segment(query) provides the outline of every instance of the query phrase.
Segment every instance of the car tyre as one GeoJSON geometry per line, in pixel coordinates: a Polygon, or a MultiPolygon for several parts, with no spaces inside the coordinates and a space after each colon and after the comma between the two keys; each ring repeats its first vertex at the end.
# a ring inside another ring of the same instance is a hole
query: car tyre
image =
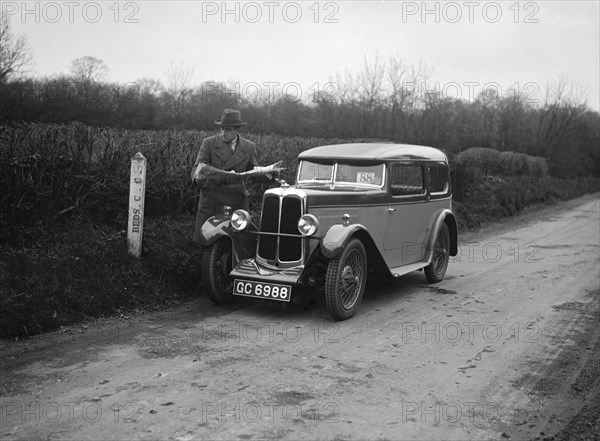
{"type": "Polygon", "coordinates": [[[367,258],[364,246],[360,240],[353,238],[348,243],[342,252],[329,261],[326,277],[325,290],[325,296],[327,308],[331,316],[337,320],[344,320],[354,316],[362,300],[365,288],[367,276],[367,258]]]}
{"type": "Polygon", "coordinates": [[[201,267],[202,278],[208,297],[216,304],[225,304],[234,301],[233,290],[233,282],[228,276],[232,269],[232,246],[231,241],[227,238],[222,238],[212,244],[206,247],[203,251],[201,267]]]}
{"type": "Polygon", "coordinates": [[[442,223],[434,247],[432,261],[425,269],[425,274],[428,282],[433,283],[440,282],[444,278],[447,268],[449,260],[450,244],[450,237],[449,230],[446,223],[442,223]]]}

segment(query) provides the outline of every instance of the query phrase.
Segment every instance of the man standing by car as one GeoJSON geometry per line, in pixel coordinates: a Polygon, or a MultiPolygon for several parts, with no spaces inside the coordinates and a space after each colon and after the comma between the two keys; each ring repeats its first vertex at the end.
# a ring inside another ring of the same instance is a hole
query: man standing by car
{"type": "MultiPolygon", "coordinates": [[[[204,139],[199,150],[192,173],[192,181],[199,183],[200,193],[193,240],[199,243],[202,225],[210,217],[222,211],[222,207],[226,205],[234,209],[249,209],[249,192],[243,179],[235,174],[251,170],[257,165],[257,154],[255,144],[239,135],[237,130],[248,123],[241,121],[241,114],[240,110],[224,109],[220,121],[214,121],[221,128],[218,134],[204,139]]],[[[259,179],[270,183],[270,176],[259,179]]]]}

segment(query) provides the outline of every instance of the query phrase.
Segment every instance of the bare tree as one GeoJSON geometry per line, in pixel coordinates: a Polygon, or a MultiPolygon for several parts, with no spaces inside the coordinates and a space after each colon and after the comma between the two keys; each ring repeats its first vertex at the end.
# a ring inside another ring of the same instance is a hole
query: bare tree
{"type": "Polygon", "coordinates": [[[83,56],[72,61],[70,69],[71,73],[75,79],[83,83],[99,82],[106,79],[108,72],[108,67],[105,62],[93,56],[83,56]]]}
{"type": "Polygon", "coordinates": [[[171,113],[173,117],[178,117],[182,115],[184,104],[190,100],[193,90],[194,68],[186,69],[181,61],[178,65],[171,62],[166,72],[167,85],[166,86],[166,96],[170,106],[171,113]]]}
{"type": "Polygon", "coordinates": [[[361,128],[355,113],[360,101],[358,82],[349,70],[345,69],[343,75],[339,72],[336,72],[335,81],[331,82],[336,89],[326,96],[327,99],[322,102],[321,107],[326,113],[323,126],[328,136],[359,136],[361,128]]]}
{"type": "Polygon", "coordinates": [[[415,116],[415,110],[424,103],[423,96],[428,87],[428,83],[432,73],[421,59],[416,66],[408,63],[403,59],[397,56],[393,56],[388,59],[387,76],[387,81],[389,85],[389,101],[391,105],[391,134],[395,137],[400,137],[406,140],[411,138],[412,127],[415,116]]]}
{"type": "Polygon", "coordinates": [[[381,61],[381,56],[378,51],[374,56],[371,62],[367,60],[366,56],[363,58],[362,69],[359,75],[360,93],[360,99],[363,109],[363,127],[364,133],[371,135],[374,131],[375,127],[373,127],[375,110],[377,106],[382,104],[382,89],[385,70],[385,62],[381,61]]]}
{"type": "Polygon", "coordinates": [[[164,91],[164,88],[160,81],[152,78],[143,77],[135,81],[137,88],[141,96],[149,96],[156,97],[160,96],[160,93],[164,91]]]}
{"type": "Polygon", "coordinates": [[[25,72],[27,67],[32,64],[33,56],[33,52],[29,45],[25,36],[16,36],[12,33],[8,17],[2,9],[0,12],[0,84],[19,77],[25,72]]]}
{"type": "Polygon", "coordinates": [[[390,93],[389,100],[391,104],[390,115],[390,129],[393,137],[398,137],[399,133],[398,128],[398,121],[404,110],[404,104],[406,97],[406,91],[407,89],[405,85],[406,81],[407,73],[406,61],[396,56],[391,56],[388,61],[387,77],[390,88],[390,93]]]}
{"type": "Polygon", "coordinates": [[[179,98],[187,94],[192,90],[192,86],[194,75],[194,68],[186,69],[182,63],[175,65],[174,63],[170,63],[169,67],[166,73],[167,81],[167,92],[173,96],[179,98]]]}
{"type": "Polygon", "coordinates": [[[324,100],[330,103],[345,105],[356,104],[359,96],[357,83],[351,72],[347,69],[345,69],[343,74],[338,71],[335,75],[335,79],[328,82],[333,85],[335,89],[329,90],[325,90],[318,95],[324,100]]]}
{"type": "Polygon", "coordinates": [[[575,118],[586,110],[587,106],[583,97],[585,92],[569,81],[567,77],[561,75],[558,80],[547,85],[545,97],[544,101],[540,108],[537,129],[536,154],[546,154],[549,149],[555,148],[561,145],[564,138],[573,123],[575,118]]]}

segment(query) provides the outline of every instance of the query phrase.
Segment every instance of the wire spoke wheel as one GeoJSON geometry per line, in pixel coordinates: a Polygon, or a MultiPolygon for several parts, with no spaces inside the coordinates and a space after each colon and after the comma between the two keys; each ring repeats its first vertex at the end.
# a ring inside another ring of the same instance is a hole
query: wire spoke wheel
{"type": "Polygon", "coordinates": [[[343,251],[329,262],[326,279],[325,290],[327,307],[332,317],[338,320],[344,320],[353,316],[361,303],[366,283],[367,271],[367,259],[365,250],[361,241],[357,239],[351,239],[343,251]]]}
{"type": "Polygon", "coordinates": [[[449,260],[450,244],[450,234],[447,226],[444,222],[440,228],[434,247],[432,259],[431,263],[425,268],[425,272],[427,279],[430,283],[435,283],[443,280],[446,272],[449,260]]]}
{"type": "Polygon", "coordinates": [[[216,304],[222,304],[231,302],[234,298],[233,293],[233,282],[229,276],[232,269],[232,249],[231,242],[228,238],[223,238],[204,249],[202,259],[202,278],[204,282],[208,297],[216,304]]]}

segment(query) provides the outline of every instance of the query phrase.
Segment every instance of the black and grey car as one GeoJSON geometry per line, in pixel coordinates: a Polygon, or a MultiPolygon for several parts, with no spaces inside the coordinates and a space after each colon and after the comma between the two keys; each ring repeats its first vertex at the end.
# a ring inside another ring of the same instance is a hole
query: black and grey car
{"type": "Polygon", "coordinates": [[[353,316],[361,302],[369,274],[393,277],[423,269],[428,281],[434,283],[443,280],[450,257],[457,254],[457,225],[452,209],[452,194],[447,156],[439,150],[430,147],[381,143],[329,145],[310,149],[300,154],[295,185],[282,185],[264,192],[259,226],[255,225],[247,211],[224,208],[223,213],[208,220],[202,228],[204,251],[202,265],[202,275],[208,295],[216,304],[227,303],[240,296],[287,302],[294,296],[302,295],[303,288],[322,289],[328,310],[334,319],[343,320],[353,316]]]}

